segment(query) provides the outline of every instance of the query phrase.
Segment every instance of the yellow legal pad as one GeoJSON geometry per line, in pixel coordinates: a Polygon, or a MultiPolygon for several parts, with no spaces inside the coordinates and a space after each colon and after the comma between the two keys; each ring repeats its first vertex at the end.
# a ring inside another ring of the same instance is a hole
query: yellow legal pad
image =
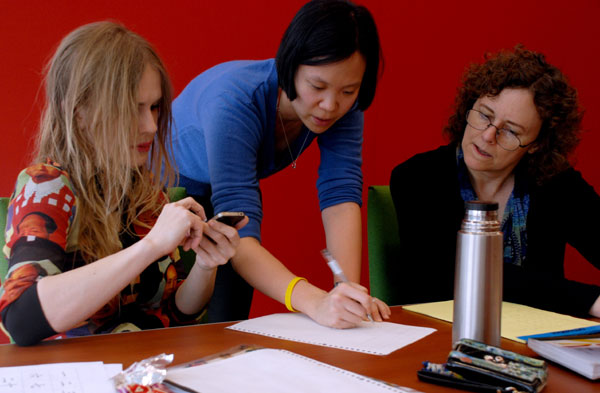
{"type": "MultiPolygon", "coordinates": [[[[502,302],[501,333],[502,337],[519,342],[526,342],[517,337],[523,336],[600,325],[598,323],[583,319],[507,302],[502,302]]],[[[419,313],[449,322],[453,321],[453,301],[444,301],[440,302],[435,302],[404,306],[403,309],[419,313]]]]}

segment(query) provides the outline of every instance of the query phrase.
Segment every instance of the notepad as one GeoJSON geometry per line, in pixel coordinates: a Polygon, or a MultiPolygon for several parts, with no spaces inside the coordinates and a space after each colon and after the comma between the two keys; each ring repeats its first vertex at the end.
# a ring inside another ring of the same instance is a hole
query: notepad
{"type": "Polygon", "coordinates": [[[247,320],[228,327],[230,329],[248,333],[257,334],[282,339],[346,350],[378,355],[386,355],[394,351],[419,340],[435,331],[435,329],[387,322],[362,322],[360,326],[349,329],[339,329],[331,328],[320,325],[304,314],[294,313],[279,313],[247,320]]]}
{"type": "MultiPolygon", "coordinates": [[[[521,336],[531,335],[544,333],[552,331],[558,331],[599,325],[598,323],[578,318],[508,302],[502,302],[501,336],[508,339],[520,342],[526,342],[518,337],[521,336]]],[[[425,303],[407,306],[403,306],[403,309],[420,313],[450,322],[452,322],[453,316],[453,301],[444,301],[440,302],[425,303]]]]}
{"type": "Polygon", "coordinates": [[[297,393],[301,392],[322,393],[342,392],[347,393],[380,393],[388,392],[407,393],[416,391],[409,388],[404,388],[360,375],[289,351],[265,348],[254,350],[193,367],[169,369],[167,373],[166,382],[173,382],[192,391],[207,393],[226,393],[233,392],[256,393],[297,393]]]}

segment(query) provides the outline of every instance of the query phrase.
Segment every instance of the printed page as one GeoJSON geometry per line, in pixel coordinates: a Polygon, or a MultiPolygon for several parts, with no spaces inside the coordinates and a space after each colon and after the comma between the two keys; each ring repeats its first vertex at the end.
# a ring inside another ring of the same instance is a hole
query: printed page
{"type": "Polygon", "coordinates": [[[379,355],[386,355],[394,351],[419,340],[435,331],[435,329],[415,326],[404,325],[387,322],[364,322],[358,327],[350,329],[338,329],[326,327],[318,324],[304,314],[294,313],[280,313],[247,320],[228,327],[230,329],[282,339],[347,350],[379,355]]]}
{"type": "MultiPolygon", "coordinates": [[[[62,363],[0,368],[0,393],[115,393],[114,386],[107,377],[107,371],[102,362],[85,362],[83,363],[62,363]]],[[[109,372],[115,372],[115,366],[111,366],[109,372]]]]}
{"type": "Polygon", "coordinates": [[[256,393],[297,393],[301,392],[322,393],[342,392],[347,393],[362,393],[397,392],[401,393],[416,392],[412,389],[398,387],[332,366],[288,351],[271,349],[258,349],[236,356],[198,366],[168,370],[167,380],[202,393],[228,393],[233,392],[256,393]]]}
{"type": "MultiPolygon", "coordinates": [[[[502,337],[520,342],[526,342],[518,337],[544,333],[599,325],[598,323],[586,320],[522,305],[507,302],[503,302],[502,306],[501,333],[502,337]]],[[[409,306],[403,306],[403,309],[419,313],[450,322],[452,322],[453,316],[453,301],[438,302],[418,304],[409,306]]]]}

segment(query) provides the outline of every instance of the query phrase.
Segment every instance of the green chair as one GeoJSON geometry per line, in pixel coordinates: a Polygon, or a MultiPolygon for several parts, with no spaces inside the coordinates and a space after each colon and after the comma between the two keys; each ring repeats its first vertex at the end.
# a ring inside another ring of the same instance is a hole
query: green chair
{"type": "Polygon", "coordinates": [[[183,187],[171,187],[167,189],[167,194],[170,202],[175,202],[179,200],[183,199],[187,197],[187,193],[185,188],[183,187]]]}
{"type": "Polygon", "coordinates": [[[7,214],[9,199],[8,197],[0,197],[0,283],[3,283],[8,269],[8,262],[3,252],[3,248],[5,243],[5,228],[6,224],[7,214]]]}
{"type": "Polygon", "coordinates": [[[399,248],[400,244],[397,220],[395,209],[391,196],[389,186],[370,186],[368,190],[367,221],[369,272],[370,290],[372,295],[382,300],[391,305],[393,303],[394,293],[392,285],[394,280],[390,279],[388,271],[388,264],[397,263],[399,259],[399,248]]]}

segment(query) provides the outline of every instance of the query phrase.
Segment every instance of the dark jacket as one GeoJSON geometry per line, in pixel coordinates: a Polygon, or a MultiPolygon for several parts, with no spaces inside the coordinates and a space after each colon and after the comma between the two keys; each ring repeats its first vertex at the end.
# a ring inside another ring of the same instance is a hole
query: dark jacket
{"type": "MultiPolygon", "coordinates": [[[[564,279],[564,256],[566,243],[574,247],[593,265],[600,269],[600,197],[589,184],[584,181],[580,173],[571,168],[555,176],[541,186],[529,181],[530,204],[527,219],[527,254],[521,266],[504,264],[504,300],[562,313],[585,316],[600,294],[600,285],[589,285],[564,279]]],[[[418,154],[396,167],[391,174],[390,187],[398,219],[401,245],[397,262],[390,267],[390,272],[398,283],[396,296],[391,304],[406,304],[453,299],[456,238],[464,212],[458,181],[455,145],[448,145],[429,152],[418,154]]]]}

